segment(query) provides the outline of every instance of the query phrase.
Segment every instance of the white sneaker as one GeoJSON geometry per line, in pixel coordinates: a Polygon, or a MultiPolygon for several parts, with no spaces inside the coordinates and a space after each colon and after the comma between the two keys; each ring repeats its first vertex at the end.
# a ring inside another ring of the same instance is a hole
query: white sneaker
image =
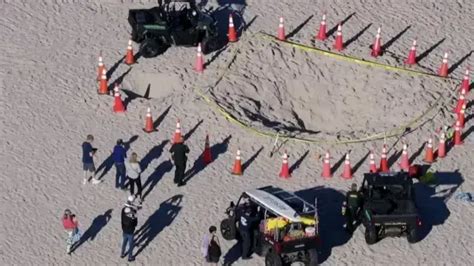
{"type": "Polygon", "coordinates": [[[83,180],[83,184],[84,186],[87,182],[87,179],[85,177],[83,180]]]}
{"type": "Polygon", "coordinates": [[[94,179],[92,180],[92,184],[98,184],[102,182],[102,180],[94,179]]]}

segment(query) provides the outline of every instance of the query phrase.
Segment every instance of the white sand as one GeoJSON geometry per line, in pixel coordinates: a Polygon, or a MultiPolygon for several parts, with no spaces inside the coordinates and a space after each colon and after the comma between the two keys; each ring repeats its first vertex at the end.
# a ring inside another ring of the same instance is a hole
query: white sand
{"type": "MultiPolygon", "coordinates": [[[[124,78],[123,88],[141,93],[150,82],[154,99],[134,99],[123,116],[112,113],[112,97],[97,95],[96,72],[97,56],[101,49],[108,69],[125,53],[129,29],[127,18],[129,8],[151,7],[157,1],[135,0],[44,0],[0,0],[0,47],[2,54],[0,62],[2,165],[0,236],[0,261],[2,265],[100,265],[126,263],[119,256],[121,241],[120,212],[127,193],[114,189],[115,168],[108,171],[102,184],[82,186],[81,143],[87,134],[94,134],[98,151],[96,162],[97,167],[107,158],[117,138],[127,139],[138,135],[129,152],[136,151],[142,159],[151,150],[150,163],[142,175],[143,184],[150,178],[158,183],[150,190],[139,216],[139,228],[153,220],[135,263],[146,265],[202,265],[199,248],[202,235],[211,224],[218,225],[230,200],[235,200],[246,189],[272,184],[294,191],[326,186],[345,191],[350,183],[339,178],[341,166],[331,181],[320,179],[321,163],[315,159],[323,150],[330,149],[335,163],[350,149],[353,166],[363,158],[369,149],[380,149],[382,141],[344,146],[313,145],[289,142],[284,147],[290,155],[290,165],[309,151],[289,181],[280,180],[277,176],[281,162],[278,156],[268,157],[273,140],[254,135],[227,121],[196,96],[191,88],[213,83],[236,49],[234,44],[219,55],[202,76],[193,72],[195,48],[172,48],[155,59],[141,59],[124,78]],[[188,140],[191,151],[188,165],[190,169],[202,151],[206,132],[211,134],[211,145],[218,144],[232,134],[228,147],[222,143],[215,151],[216,160],[192,178],[185,187],[178,188],[173,184],[168,152],[169,144],[159,145],[171,137],[178,117],[185,134],[202,121],[188,140]],[[111,220],[70,256],[65,253],[65,237],[59,218],[66,207],[77,213],[84,232],[97,217],[112,208],[111,220]],[[244,162],[264,146],[263,150],[241,178],[229,174],[237,147],[241,148],[244,162]],[[150,105],[155,119],[171,106],[156,133],[146,135],[142,130],[145,112],[150,105]]],[[[307,130],[322,132],[303,136],[329,140],[359,137],[392,129],[423,112],[438,96],[452,88],[449,83],[436,78],[385,71],[298,50],[260,38],[242,40],[242,48],[231,67],[231,71],[212,92],[236,116],[262,130],[262,121],[252,121],[244,112],[258,113],[271,121],[277,121],[288,127],[300,127],[294,114],[301,119],[307,130]]],[[[279,16],[285,16],[287,34],[311,15],[316,15],[291,39],[309,45],[323,11],[328,12],[328,30],[355,11],[343,28],[344,39],[348,40],[369,24],[374,24],[342,53],[370,59],[368,46],[372,43],[377,27],[382,25],[382,42],[386,42],[411,24],[410,29],[387,49],[403,60],[413,39],[418,38],[418,55],[445,37],[444,42],[419,63],[426,69],[437,72],[444,51],[448,51],[451,66],[474,49],[473,2],[469,0],[445,1],[384,1],[384,5],[369,1],[276,1],[248,1],[243,16],[248,21],[257,16],[248,33],[261,31],[275,34],[279,16]]],[[[421,242],[410,246],[404,238],[385,239],[373,246],[366,246],[361,228],[351,239],[345,239],[338,226],[329,221],[339,220],[337,205],[336,192],[321,194],[322,238],[325,250],[319,255],[327,265],[472,265],[473,207],[448,197],[445,202],[440,198],[452,184],[436,187],[437,194],[431,199],[429,188],[422,188],[420,207],[427,225],[434,225],[421,242]]],[[[464,146],[454,148],[446,158],[434,164],[433,169],[445,172],[458,170],[464,181],[456,191],[474,192],[472,171],[474,139],[471,133],[464,146]]],[[[437,127],[454,122],[451,110],[456,100],[452,98],[449,107],[403,139],[413,154],[437,127]]],[[[467,65],[472,64],[472,55],[453,71],[454,77],[461,78],[467,65]]],[[[235,255],[235,243],[221,240],[224,254],[235,255]]],[[[111,82],[127,71],[129,66],[120,63],[112,75],[111,82]]],[[[250,261],[237,261],[235,265],[264,265],[263,259],[256,257],[250,261]]],[[[376,61],[394,65],[402,62],[385,54],[376,61]]],[[[355,180],[359,182],[368,165],[367,159],[356,172],[355,180]]],[[[333,36],[323,44],[317,41],[317,47],[331,48],[333,36]]],[[[472,131],[473,123],[470,119],[464,130],[472,131]]],[[[455,174],[444,178],[455,183],[455,174]]],[[[402,147],[398,141],[391,154],[402,147]]],[[[422,152],[414,162],[421,162],[422,152]]]]}

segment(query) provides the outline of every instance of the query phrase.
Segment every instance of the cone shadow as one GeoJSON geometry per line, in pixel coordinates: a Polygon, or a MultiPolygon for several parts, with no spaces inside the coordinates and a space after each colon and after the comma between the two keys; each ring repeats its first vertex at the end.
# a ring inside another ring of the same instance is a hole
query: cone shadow
{"type": "Polygon", "coordinates": [[[464,141],[467,137],[471,136],[470,135],[474,130],[474,126],[471,126],[469,129],[462,134],[461,139],[464,141]]]}
{"type": "Polygon", "coordinates": [[[360,167],[361,167],[364,162],[368,157],[370,155],[370,151],[368,151],[362,158],[362,159],[357,162],[352,169],[352,173],[355,174],[360,167]]]}
{"type": "Polygon", "coordinates": [[[203,122],[203,119],[199,120],[197,124],[189,131],[183,136],[184,140],[188,140],[197,129],[203,122]]]}
{"type": "Polygon", "coordinates": [[[337,170],[345,160],[345,158],[346,154],[344,154],[331,168],[331,173],[333,173],[337,171],[337,170]]]}
{"type": "Polygon", "coordinates": [[[372,23],[370,23],[359,32],[351,38],[345,42],[344,42],[343,46],[346,47],[347,47],[352,43],[356,41],[359,37],[371,27],[372,23]]]}
{"type": "Polygon", "coordinates": [[[242,165],[242,170],[245,171],[250,165],[258,156],[262,151],[264,148],[262,145],[259,150],[254,154],[245,162],[242,165]]]}
{"type": "Polygon", "coordinates": [[[124,78],[129,74],[132,68],[130,66],[130,68],[116,79],[114,81],[109,83],[108,89],[109,91],[113,91],[115,85],[121,85],[121,82],[122,84],[124,78]]]}
{"type": "Polygon", "coordinates": [[[307,156],[309,154],[309,150],[308,150],[296,161],[295,162],[289,169],[290,174],[300,166],[302,162],[307,156]]]}
{"type": "Polygon", "coordinates": [[[426,57],[434,50],[445,41],[446,38],[443,38],[428,49],[416,57],[416,62],[420,63],[419,62],[426,57]]]}
{"type": "Polygon", "coordinates": [[[171,104],[153,123],[153,128],[155,128],[155,129],[159,127],[159,126],[162,122],[169,112],[172,106],[171,104]]]}
{"type": "Polygon", "coordinates": [[[403,151],[402,150],[398,150],[400,151],[397,151],[388,158],[387,162],[389,167],[393,167],[396,162],[401,156],[403,151]]]}
{"type": "Polygon", "coordinates": [[[416,158],[420,156],[424,149],[426,145],[426,142],[423,142],[423,143],[418,149],[415,153],[413,153],[411,157],[409,159],[409,164],[411,165],[416,159],[416,158]]]}
{"type": "Polygon", "coordinates": [[[106,73],[107,79],[108,81],[121,63],[122,63],[125,58],[125,56],[122,57],[116,62],[114,64],[106,73]]]}
{"type": "Polygon", "coordinates": [[[405,29],[400,32],[395,36],[391,39],[381,46],[382,53],[390,47],[404,34],[411,28],[411,25],[410,25],[405,28],[405,29]]]}
{"type": "Polygon", "coordinates": [[[313,17],[315,15],[310,15],[308,18],[299,25],[292,31],[286,35],[287,40],[288,39],[291,38],[297,34],[313,17]]]}
{"type": "Polygon", "coordinates": [[[343,25],[352,17],[357,13],[355,12],[352,13],[342,21],[341,22],[337,24],[332,28],[328,31],[327,32],[327,37],[329,37],[333,35],[337,30],[337,28],[339,24],[343,25]]]}
{"type": "Polygon", "coordinates": [[[464,56],[450,67],[448,70],[448,74],[450,74],[454,71],[464,62],[471,56],[474,51],[472,49],[469,53],[464,56]]]}

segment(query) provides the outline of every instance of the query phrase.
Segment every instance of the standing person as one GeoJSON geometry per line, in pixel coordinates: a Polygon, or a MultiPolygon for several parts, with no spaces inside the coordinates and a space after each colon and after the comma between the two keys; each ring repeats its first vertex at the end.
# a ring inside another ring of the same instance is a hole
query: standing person
{"type": "Polygon", "coordinates": [[[116,182],[115,186],[116,188],[125,189],[126,170],[125,165],[125,158],[127,158],[126,151],[124,144],[122,139],[118,139],[116,145],[113,150],[113,158],[116,169],[116,182]]]}
{"type": "Polygon", "coordinates": [[[205,255],[206,259],[206,261],[212,264],[217,266],[221,255],[222,255],[220,244],[219,240],[216,234],[217,228],[214,226],[210,226],[209,230],[209,234],[205,240],[205,242],[207,242],[205,255]]]}
{"type": "Polygon", "coordinates": [[[88,181],[91,176],[92,178],[92,183],[94,184],[98,184],[102,181],[97,179],[96,178],[95,172],[96,170],[93,158],[97,149],[96,149],[92,147],[92,143],[94,139],[93,135],[87,135],[86,140],[82,145],[82,153],[83,151],[82,157],[84,176],[83,184],[85,185],[88,181]]]}
{"type": "Polygon", "coordinates": [[[122,227],[123,233],[123,241],[122,243],[121,256],[119,257],[123,258],[127,255],[125,251],[128,243],[128,261],[130,262],[134,260],[133,253],[134,243],[134,239],[133,241],[135,229],[137,225],[137,221],[136,214],[132,209],[128,207],[124,207],[122,211],[121,220],[122,227]]]}
{"type": "Polygon", "coordinates": [[[68,237],[66,241],[67,245],[67,249],[66,250],[68,254],[70,254],[72,250],[73,245],[80,239],[81,235],[79,231],[79,224],[77,219],[75,215],[68,209],[67,208],[64,212],[62,219],[62,223],[65,230],[68,235],[68,237]]]}
{"type": "Polygon", "coordinates": [[[184,142],[184,139],[181,137],[179,142],[173,144],[169,150],[172,155],[172,158],[174,162],[175,166],[175,172],[174,183],[179,185],[177,186],[182,186],[186,183],[184,183],[184,178],[187,160],[187,156],[186,154],[190,151],[188,147],[184,142]]]}
{"type": "Polygon", "coordinates": [[[346,194],[346,200],[343,202],[342,213],[346,218],[346,230],[351,234],[354,230],[354,222],[357,222],[358,220],[359,211],[362,205],[362,197],[358,191],[357,190],[357,184],[353,183],[351,186],[351,190],[346,194]]]}
{"type": "Polygon", "coordinates": [[[239,230],[242,240],[242,259],[245,260],[250,259],[252,239],[252,233],[254,226],[254,224],[257,219],[253,214],[252,216],[252,208],[249,206],[247,206],[244,211],[243,215],[240,217],[239,224],[239,230]]]}
{"type": "Polygon", "coordinates": [[[139,196],[139,204],[141,204],[142,200],[142,186],[140,177],[141,171],[142,171],[138,161],[138,157],[136,153],[134,152],[133,152],[130,157],[129,161],[125,164],[126,168],[126,174],[129,180],[130,186],[130,191],[131,195],[136,196],[134,197],[139,196]],[[135,195],[135,185],[137,188],[137,192],[135,195]]]}

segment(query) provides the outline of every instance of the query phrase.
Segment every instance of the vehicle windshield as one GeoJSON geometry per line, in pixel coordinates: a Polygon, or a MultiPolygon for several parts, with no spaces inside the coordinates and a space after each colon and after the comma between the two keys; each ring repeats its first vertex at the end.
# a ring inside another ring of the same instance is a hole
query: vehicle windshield
{"type": "Polygon", "coordinates": [[[370,194],[370,198],[374,200],[378,200],[385,199],[389,197],[395,199],[399,199],[401,200],[406,199],[410,199],[410,195],[408,187],[403,185],[397,184],[392,184],[394,185],[389,185],[381,186],[383,185],[372,186],[371,192],[370,194]]]}

